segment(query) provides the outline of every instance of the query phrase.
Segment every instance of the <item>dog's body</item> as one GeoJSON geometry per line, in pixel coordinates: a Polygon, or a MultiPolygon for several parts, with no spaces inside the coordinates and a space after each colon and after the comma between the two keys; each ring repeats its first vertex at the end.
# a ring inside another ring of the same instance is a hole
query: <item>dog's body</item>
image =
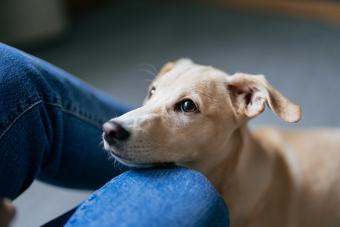
{"type": "Polygon", "coordinates": [[[120,161],[130,166],[145,167],[159,163],[170,162],[196,169],[204,173],[222,195],[230,209],[232,226],[340,226],[340,220],[340,130],[282,131],[275,129],[260,129],[250,132],[246,125],[247,121],[263,111],[266,103],[279,117],[288,122],[297,122],[300,118],[301,112],[299,107],[291,102],[272,87],[263,77],[244,74],[229,75],[212,67],[197,65],[188,60],[182,60],[175,63],[169,63],[164,66],[151,86],[145,105],[118,118],[112,120],[104,125],[104,145],[120,161]]]}
{"type": "Polygon", "coordinates": [[[273,128],[256,129],[252,134],[245,128],[241,132],[241,145],[236,152],[237,156],[233,159],[227,160],[215,168],[216,170],[207,175],[214,183],[230,207],[232,226],[317,226],[340,226],[340,179],[339,175],[340,169],[340,158],[339,154],[340,140],[340,130],[318,130],[294,131],[280,130],[273,128]],[[218,171],[233,165],[233,169],[228,172],[218,171]]]}

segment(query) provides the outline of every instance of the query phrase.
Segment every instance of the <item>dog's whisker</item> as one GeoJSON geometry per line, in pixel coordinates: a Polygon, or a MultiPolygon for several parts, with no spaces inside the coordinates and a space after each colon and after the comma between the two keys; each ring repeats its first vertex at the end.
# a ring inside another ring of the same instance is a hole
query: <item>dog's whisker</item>
{"type": "Polygon", "coordinates": [[[149,70],[145,69],[140,69],[138,70],[147,74],[148,75],[152,75],[150,76],[155,77],[156,75],[158,75],[153,72],[149,70]]]}
{"type": "Polygon", "coordinates": [[[145,77],[144,82],[150,83],[154,80],[150,79],[146,78],[145,77]]]}
{"type": "Polygon", "coordinates": [[[155,74],[157,74],[158,70],[157,71],[156,67],[151,64],[145,63],[143,63],[138,66],[140,67],[144,67],[145,66],[151,68],[151,71],[155,74]]]}

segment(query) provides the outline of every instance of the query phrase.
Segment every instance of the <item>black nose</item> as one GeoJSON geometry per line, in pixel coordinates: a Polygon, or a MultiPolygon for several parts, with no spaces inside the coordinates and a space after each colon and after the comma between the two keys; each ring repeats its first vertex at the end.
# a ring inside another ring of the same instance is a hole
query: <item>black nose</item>
{"type": "Polygon", "coordinates": [[[130,135],[130,133],[119,123],[114,121],[110,121],[108,122],[107,122],[103,125],[104,137],[106,141],[110,144],[113,144],[117,142],[118,141],[123,141],[128,139],[130,135]]]}

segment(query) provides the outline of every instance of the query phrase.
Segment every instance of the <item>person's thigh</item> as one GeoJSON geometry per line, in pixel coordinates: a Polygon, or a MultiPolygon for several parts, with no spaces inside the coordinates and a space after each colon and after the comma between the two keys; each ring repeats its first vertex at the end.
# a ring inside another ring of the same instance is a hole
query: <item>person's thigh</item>
{"type": "Polygon", "coordinates": [[[95,192],[79,207],[66,224],[67,227],[86,226],[173,226],[229,226],[229,221],[228,210],[222,198],[216,191],[207,179],[201,174],[195,171],[183,168],[172,168],[170,169],[156,169],[132,171],[128,171],[115,178],[100,189],[95,192]]]}
{"type": "Polygon", "coordinates": [[[113,160],[109,160],[108,155],[103,151],[101,143],[102,124],[109,119],[122,114],[129,110],[130,108],[109,96],[95,89],[62,70],[44,61],[0,43],[0,190],[0,197],[14,198],[29,186],[36,177],[48,182],[63,186],[92,189],[99,187],[114,176],[122,172],[123,168],[113,160]]]}

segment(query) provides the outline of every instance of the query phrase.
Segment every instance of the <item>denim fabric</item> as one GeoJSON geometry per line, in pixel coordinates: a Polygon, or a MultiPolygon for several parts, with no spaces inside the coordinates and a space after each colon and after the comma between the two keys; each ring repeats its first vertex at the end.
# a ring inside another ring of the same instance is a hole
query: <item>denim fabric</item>
{"type": "MultiPolygon", "coordinates": [[[[16,198],[21,193],[37,178],[46,182],[61,186],[86,189],[96,189],[112,178],[124,172],[126,168],[109,158],[102,148],[101,142],[102,124],[109,119],[129,111],[130,107],[93,88],[64,71],[42,60],[0,43],[0,197],[16,198]]],[[[94,226],[111,225],[116,226],[119,217],[130,217],[137,220],[147,220],[148,215],[165,216],[174,223],[182,223],[179,219],[186,217],[203,224],[206,220],[223,222],[227,219],[226,208],[223,202],[205,179],[196,173],[187,173],[183,170],[167,170],[163,172],[158,170],[136,171],[127,172],[111,181],[98,191],[87,201],[79,209],[68,225],[78,225],[83,220],[85,224],[94,226]],[[138,210],[148,211],[138,217],[138,210]],[[189,201],[184,197],[183,192],[188,192],[189,201]],[[211,213],[220,213],[225,215],[215,216],[211,213]],[[113,201],[110,206],[104,201],[113,201]],[[165,205],[166,209],[160,206],[161,203],[165,205]],[[200,214],[196,218],[192,214],[200,214]],[[89,214],[92,219],[88,219],[89,214]]]]}
{"type": "Polygon", "coordinates": [[[192,170],[181,168],[175,168],[171,169],[159,169],[132,171],[128,171],[113,179],[99,190],[92,194],[77,210],[65,226],[72,227],[93,226],[110,227],[114,222],[115,226],[149,226],[147,227],[169,226],[173,227],[180,226],[227,226],[229,222],[228,217],[228,211],[222,199],[204,176],[197,172],[192,170]]]}
{"type": "Polygon", "coordinates": [[[1,43],[0,48],[0,164],[0,196],[13,199],[26,189],[32,182],[36,178],[58,185],[79,188],[93,189],[98,188],[114,176],[122,172],[123,168],[114,168],[113,160],[109,161],[107,155],[102,149],[101,141],[102,123],[129,110],[127,106],[98,91],[63,71],[43,61],[1,43]]]}

